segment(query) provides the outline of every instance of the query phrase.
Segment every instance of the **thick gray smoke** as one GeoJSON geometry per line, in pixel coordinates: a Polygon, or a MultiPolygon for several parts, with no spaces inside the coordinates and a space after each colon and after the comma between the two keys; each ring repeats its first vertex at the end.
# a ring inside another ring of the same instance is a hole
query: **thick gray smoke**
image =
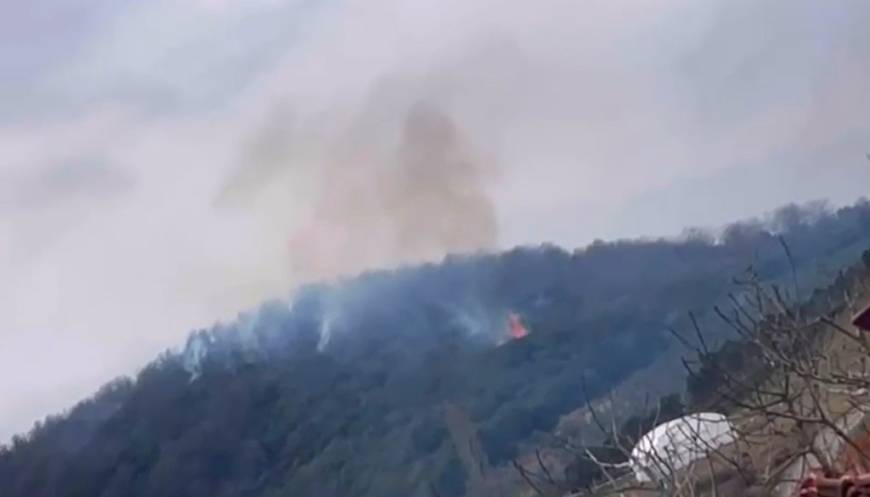
{"type": "Polygon", "coordinates": [[[393,224],[398,248],[403,252],[431,256],[447,251],[465,251],[490,247],[496,243],[497,231],[494,207],[485,192],[483,172],[477,165],[471,151],[463,142],[459,132],[448,117],[433,108],[420,104],[410,110],[404,127],[402,141],[397,153],[397,162],[382,183],[383,209],[393,224]]]}
{"type": "Polygon", "coordinates": [[[467,252],[494,248],[498,234],[496,212],[486,188],[496,170],[486,166],[453,118],[437,105],[419,102],[399,103],[373,101],[352,118],[348,126],[335,125],[343,118],[329,116],[300,122],[287,111],[279,111],[252,141],[243,164],[220,194],[219,205],[254,208],[263,197],[272,196],[273,202],[264,205],[286,221],[283,231],[287,237],[287,254],[292,281],[301,282],[356,273],[368,269],[436,259],[452,252],[467,252]],[[300,203],[309,209],[300,214],[300,203]]]}

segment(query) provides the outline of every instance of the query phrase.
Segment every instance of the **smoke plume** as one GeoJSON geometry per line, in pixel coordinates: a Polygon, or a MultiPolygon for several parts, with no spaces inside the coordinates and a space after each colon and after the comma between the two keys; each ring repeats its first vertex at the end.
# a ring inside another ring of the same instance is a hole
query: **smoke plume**
{"type": "Polygon", "coordinates": [[[267,208],[263,215],[283,216],[287,241],[287,254],[291,279],[297,283],[357,273],[369,269],[439,259],[448,253],[484,250],[495,247],[498,233],[495,209],[486,187],[497,170],[486,165],[455,120],[439,105],[417,101],[403,103],[374,101],[349,119],[339,113],[301,121],[285,111],[278,112],[251,142],[245,162],[219,195],[220,205],[267,208]],[[273,202],[259,202],[270,195],[273,202]]]}

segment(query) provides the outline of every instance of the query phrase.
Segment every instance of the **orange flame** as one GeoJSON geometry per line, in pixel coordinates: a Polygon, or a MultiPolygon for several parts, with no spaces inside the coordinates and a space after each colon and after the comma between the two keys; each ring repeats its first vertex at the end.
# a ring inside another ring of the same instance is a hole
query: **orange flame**
{"type": "Polygon", "coordinates": [[[519,339],[527,336],[529,332],[522,322],[520,317],[515,313],[511,312],[508,317],[509,317],[509,324],[510,334],[513,339],[519,339]]]}

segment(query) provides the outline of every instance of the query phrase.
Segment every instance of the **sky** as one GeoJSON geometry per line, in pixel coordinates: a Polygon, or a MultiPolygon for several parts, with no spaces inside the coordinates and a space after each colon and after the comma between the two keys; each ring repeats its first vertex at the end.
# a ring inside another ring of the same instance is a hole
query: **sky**
{"type": "Polygon", "coordinates": [[[574,248],[598,239],[678,235],[686,226],[714,226],[761,214],[787,203],[825,199],[836,205],[852,203],[870,189],[870,29],[870,3],[863,0],[814,1],[720,0],[158,0],[0,0],[0,441],[29,428],[36,419],[67,408],[116,375],[134,373],[162,350],[180,345],[189,331],[229,318],[267,298],[285,296],[303,282],[443,257],[448,252],[498,249],[547,241],[574,248]]]}

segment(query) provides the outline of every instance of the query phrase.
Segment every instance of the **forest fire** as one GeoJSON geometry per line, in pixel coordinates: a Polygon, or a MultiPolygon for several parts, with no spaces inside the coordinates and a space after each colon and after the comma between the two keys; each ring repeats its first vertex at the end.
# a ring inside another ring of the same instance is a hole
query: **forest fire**
{"type": "Polygon", "coordinates": [[[522,322],[520,316],[515,313],[511,312],[508,317],[509,319],[509,328],[510,334],[512,339],[520,339],[528,335],[529,331],[522,322]]]}

